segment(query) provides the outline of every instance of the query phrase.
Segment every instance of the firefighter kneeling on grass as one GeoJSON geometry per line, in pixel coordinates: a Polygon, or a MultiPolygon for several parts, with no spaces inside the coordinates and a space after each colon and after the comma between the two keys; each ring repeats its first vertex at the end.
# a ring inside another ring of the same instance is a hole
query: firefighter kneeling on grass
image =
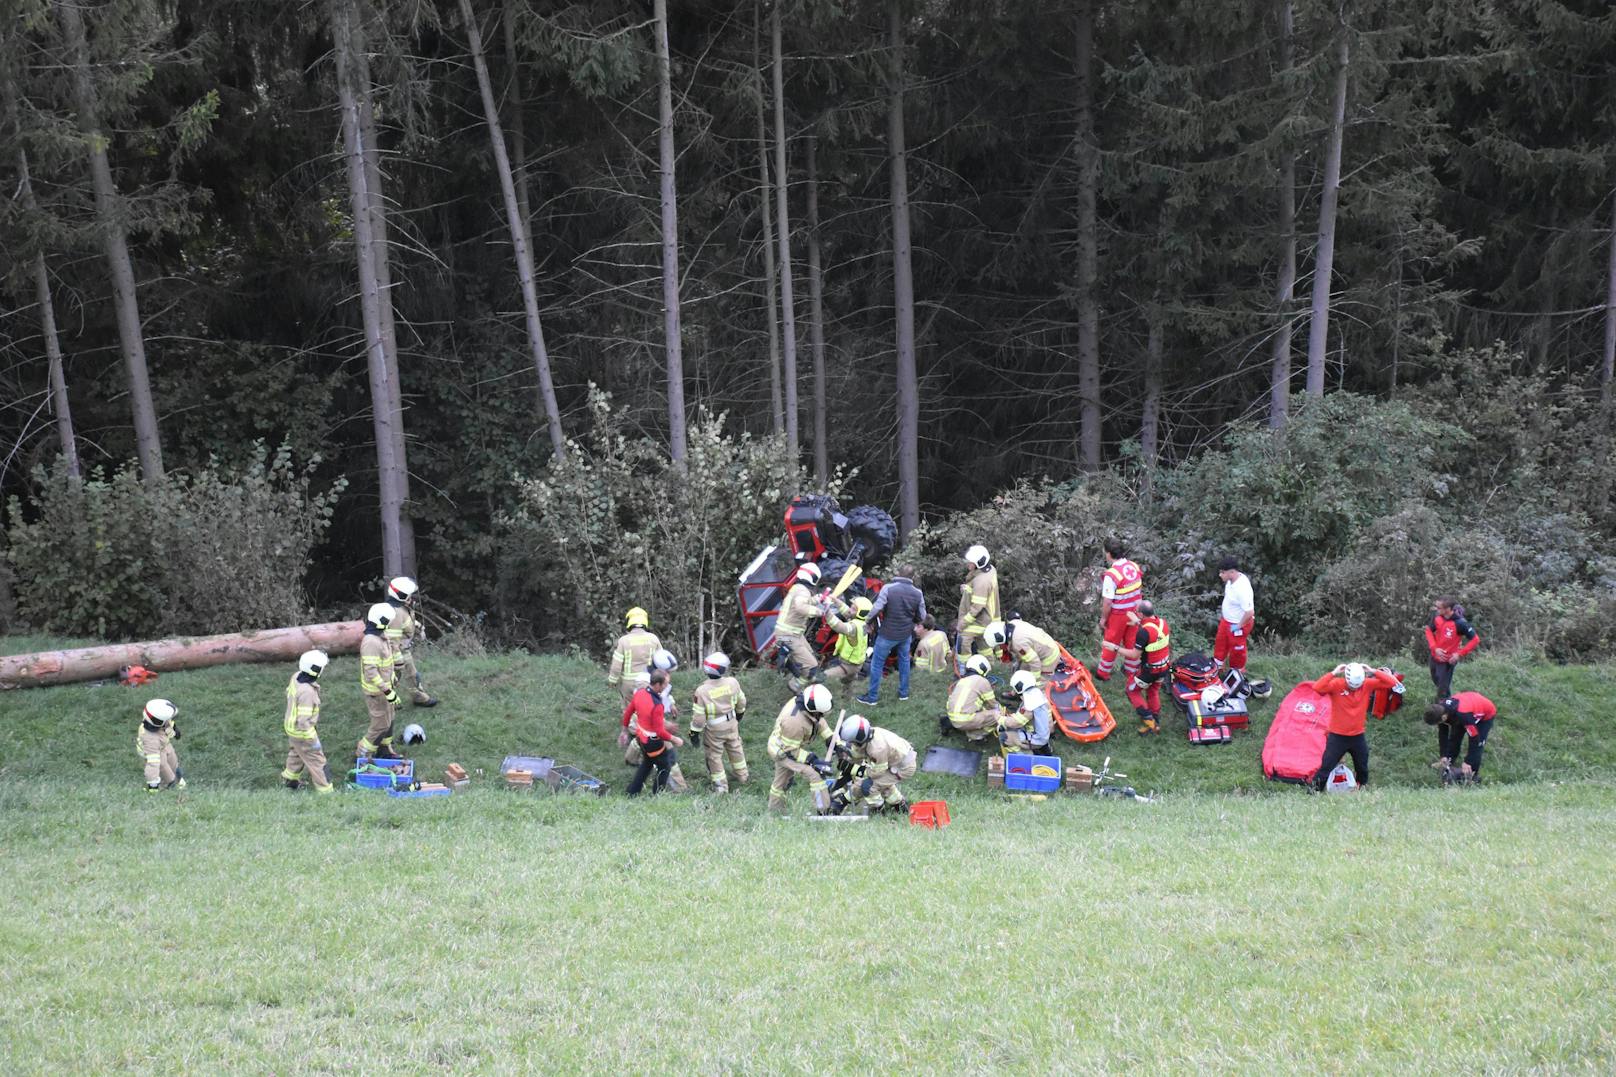
{"type": "Polygon", "coordinates": [[[956,681],[948,696],[947,713],[939,722],[940,732],[945,735],[952,731],[964,733],[970,741],[980,741],[995,733],[1003,715],[992,684],[988,679],[990,668],[988,658],[977,653],[965,661],[965,675],[956,681]]]}
{"type": "Polygon", "coordinates": [[[397,759],[392,747],[395,709],[400,700],[395,690],[397,671],[384,631],[393,618],[393,607],[387,603],[376,603],[368,609],[360,649],[360,682],[369,718],[368,730],[357,743],[356,752],[360,758],[397,759]]]}
{"type": "Polygon", "coordinates": [[[746,698],[737,679],[729,674],[731,660],[722,652],[713,652],[703,661],[702,668],[707,680],[694,691],[690,728],[693,742],[703,748],[709,775],[716,793],[729,792],[726,758],[738,784],[748,784],[749,773],[739,729],[739,723],[746,709],[746,698]]]}
{"type": "Polygon", "coordinates": [[[870,816],[886,813],[899,816],[907,813],[907,806],[900,783],[913,776],[917,768],[916,753],[910,743],[889,730],[874,726],[862,716],[854,714],[842,719],[837,734],[837,741],[846,748],[849,784],[831,799],[832,814],[840,814],[849,804],[861,802],[870,816]]]}
{"type": "Polygon", "coordinates": [[[870,599],[861,596],[853,599],[850,605],[839,603],[825,613],[825,622],[837,636],[834,652],[830,662],[823,667],[824,679],[840,682],[850,681],[861,675],[870,652],[868,620],[874,605],[870,599]]]}
{"type": "Polygon", "coordinates": [[[828,747],[834,735],[825,718],[833,706],[830,690],[822,685],[810,685],[781,709],[767,743],[767,754],[776,763],[768,800],[768,809],[782,812],[787,809],[786,795],[795,778],[801,777],[808,782],[815,811],[823,815],[831,807],[826,780],[831,773],[831,766],[808,745],[816,739],[828,747]]]}
{"type": "Polygon", "coordinates": [[[136,747],[143,760],[145,781],[148,792],[156,792],[165,787],[184,789],[186,785],[173,742],[180,734],[174,723],[177,716],[177,705],[166,699],[152,699],[145,706],[140,727],[137,731],[136,747]]]}
{"type": "Polygon", "coordinates": [[[1011,674],[1010,685],[1020,699],[1019,709],[1002,717],[998,726],[1000,742],[1007,752],[1030,751],[1042,754],[1047,750],[1053,727],[1052,711],[1038,674],[1024,670],[1011,674]]]}
{"type": "Polygon", "coordinates": [[[326,794],[333,791],[317,729],[320,707],[320,691],[317,681],[330,658],[323,650],[309,650],[299,657],[298,671],[289,682],[286,691],[287,702],[283,725],[288,741],[288,756],[281,776],[288,790],[299,790],[305,770],[317,793],[326,794]]]}
{"type": "Polygon", "coordinates": [[[1044,676],[1054,673],[1061,659],[1061,647],[1050,634],[1038,627],[1013,616],[1011,620],[990,622],[984,633],[983,640],[990,654],[1001,654],[1014,662],[1017,671],[1027,671],[1044,676]]]}

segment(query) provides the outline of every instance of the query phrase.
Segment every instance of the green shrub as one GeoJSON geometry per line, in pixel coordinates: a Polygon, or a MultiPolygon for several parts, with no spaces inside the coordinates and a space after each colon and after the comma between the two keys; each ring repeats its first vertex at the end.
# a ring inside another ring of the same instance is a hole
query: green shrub
{"type": "Polygon", "coordinates": [[[335,501],[347,482],[340,478],[325,493],[311,493],[311,471],[317,460],[300,472],[284,447],[270,459],[260,443],[251,462],[238,471],[211,463],[191,473],[172,472],[157,482],[143,482],[131,465],[106,478],[100,471],[82,481],[72,480],[61,470],[36,475],[38,489],[26,511],[15,497],[9,503],[9,559],[15,570],[19,615],[44,631],[112,638],[249,630],[299,622],[310,612],[303,582],[310,551],[329,525],[335,501]]]}
{"type": "MultiPolygon", "coordinates": [[[[569,644],[602,654],[622,631],[624,609],[637,605],[650,611],[653,631],[687,663],[715,645],[734,650],[744,647],[736,596],[738,576],[763,546],[783,540],[783,511],[792,495],[813,490],[812,480],[791,457],[783,438],[727,435],[724,416],[700,411],[688,428],[685,469],[675,469],[659,441],[622,434],[607,393],[591,388],[591,430],[585,438],[569,441],[567,457],[551,461],[541,475],[516,479],[516,509],[501,521],[507,536],[501,579],[501,608],[529,611],[525,624],[510,625],[519,634],[542,642],[569,644]]],[[[846,479],[838,470],[824,492],[836,497],[846,479]]]]}

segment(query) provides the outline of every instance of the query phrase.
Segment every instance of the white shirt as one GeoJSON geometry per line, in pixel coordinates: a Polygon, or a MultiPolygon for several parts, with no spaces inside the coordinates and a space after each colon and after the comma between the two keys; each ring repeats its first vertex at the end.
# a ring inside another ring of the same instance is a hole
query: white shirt
{"type": "Polygon", "coordinates": [[[1248,577],[1242,573],[1238,573],[1235,579],[1226,583],[1221,612],[1222,619],[1237,626],[1243,624],[1248,614],[1254,614],[1255,610],[1253,591],[1248,577]]]}

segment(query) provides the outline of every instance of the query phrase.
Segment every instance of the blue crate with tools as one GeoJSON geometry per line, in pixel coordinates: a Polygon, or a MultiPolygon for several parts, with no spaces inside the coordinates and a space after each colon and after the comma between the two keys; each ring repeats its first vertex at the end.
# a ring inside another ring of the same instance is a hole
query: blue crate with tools
{"type": "Polygon", "coordinates": [[[351,779],[353,784],[360,788],[386,790],[409,789],[414,782],[413,761],[408,759],[375,759],[359,756],[351,779]],[[384,768],[381,770],[365,771],[366,766],[384,768]]]}
{"type": "Polygon", "coordinates": [[[1006,760],[1004,772],[1004,789],[1014,792],[1026,792],[1047,793],[1059,791],[1063,772],[1061,758],[1053,756],[1036,755],[1029,753],[1010,753],[1006,760]]]}
{"type": "Polygon", "coordinates": [[[446,797],[451,795],[452,789],[442,786],[428,788],[412,789],[388,789],[388,796],[398,798],[415,798],[446,797]]]}

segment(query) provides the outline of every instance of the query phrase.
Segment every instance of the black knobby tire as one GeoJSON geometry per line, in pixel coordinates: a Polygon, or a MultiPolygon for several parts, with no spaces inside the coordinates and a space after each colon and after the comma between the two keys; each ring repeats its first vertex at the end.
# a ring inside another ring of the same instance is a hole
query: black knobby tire
{"type": "Polygon", "coordinates": [[[847,515],[846,529],[851,543],[864,547],[863,566],[866,570],[872,570],[890,558],[897,546],[898,530],[893,517],[883,509],[872,505],[855,506],[847,515]]]}

